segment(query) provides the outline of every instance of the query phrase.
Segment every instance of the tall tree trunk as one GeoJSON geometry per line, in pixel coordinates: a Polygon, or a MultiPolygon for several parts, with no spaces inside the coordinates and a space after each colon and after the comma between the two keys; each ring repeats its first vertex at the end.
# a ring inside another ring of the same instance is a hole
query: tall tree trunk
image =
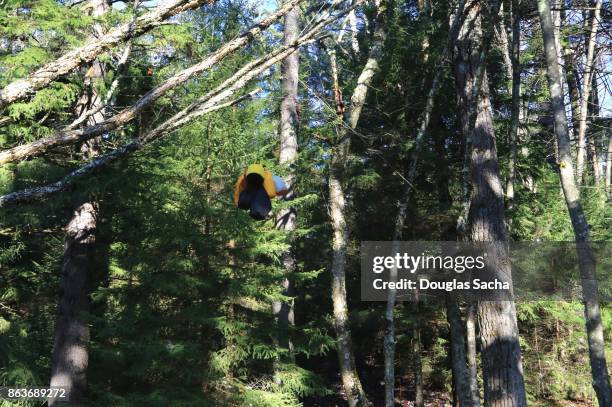
{"type": "MultiPolygon", "coordinates": [[[[504,247],[507,241],[507,235],[504,218],[503,190],[500,180],[492,118],[487,75],[482,59],[484,53],[482,31],[480,19],[481,11],[479,5],[474,5],[466,18],[466,27],[462,30],[457,43],[455,73],[461,103],[468,103],[468,118],[471,122],[463,125],[471,134],[471,145],[469,149],[471,181],[472,191],[468,215],[469,235],[471,242],[499,242],[499,247],[487,260],[487,269],[497,275],[510,276],[510,267],[504,247]],[[473,132],[471,128],[472,114],[475,118],[473,132]]],[[[478,317],[482,346],[485,406],[526,406],[526,399],[514,301],[480,301],[478,305],[478,317]]],[[[494,10],[489,10],[489,15],[496,15],[494,10]]]]}
{"type": "MultiPolygon", "coordinates": [[[[296,161],[298,149],[297,133],[299,122],[297,107],[297,100],[299,65],[299,51],[295,51],[281,62],[281,85],[282,99],[280,109],[280,120],[279,129],[280,141],[279,164],[284,165],[290,165],[296,161]]],[[[293,345],[289,336],[288,327],[294,325],[294,312],[293,299],[291,302],[279,301],[273,303],[273,313],[279,327],[279,344],[283,351],[288,353],[288,360],[292,360],[293,345]]],[[[289,46],[299,38],[299,7],[295,7],[284,16],[284,45],[289,46]]],[[[294,296],[294,290],[292,285],[291,276],[295,269],[295,257],[293,251],[290,249],[281,256],[286,275],[283,281],[283,296],[294,296]]],[[[277,229],[290,233],[296,228],[296,218],[297,214],[295,208],[291,207],[280,212],[276,224],[277,229]]],[[[287,201],[294,197],[294,185],[295,175],[292,169],[285,179],[289,192],[285,197],[287,201]]]]}
{"type": "MultiPolygon", "coordinates": [[[[350,406],[366,406],[368,403],[355,366],[348,315],[348,309],[346,297],[346,249],[349,239],[346,221],[346,207],[344,189],[342,183],[344,176],[350,148],[351,131],[356,129],[368,92],[368,88],[379,69],[379,62],[382,58],[383,46],[386,38],[388,6],[390,10],[394,6],[382,0],[378,3],[376,25],[367,61],[358,78],[356,86],[351,97],[351,101],[344,118],[345,125],[337,128],[337,143],[333,146],[328,180],[330,211],[333,231],[332,247],[333,251],[332,268],[332,295],[335,327],[337,339],[337,349],[343,385],[350,406]]],[[[337,113],[342,114],[343,107],[338,85],[334,54],[332,52],[332,74],[334,78],[334,92],[336,96],[337,113]]]]}
{"type": "MultiPolygon", "coordinates": [[[[415,139],[414,145],[411,151],[408,169],[406,173],[404,186],[395,221],[393,237],[393,252],[397,252],[399,248],[399,242],[402,238],[408,207],[410,203],[411,195],[421,149],[429,126],[436,96],[440,86],[441,76],[442,71],[438,69],[435,73],[426,101],[423,113],[415,139]]],[[[395,402],[394,392],[395,384],[395,332],[394,311],[396,300],[396,290],[389,288],[385,314],[384,360],[385,366],[385,406],[392,407],[395,402]]],[[[451,13],[448,40],[442,55],[446,55],[455,39],[461,20],[460,16],[463,12],[465,1],[461,0],[451,13]]],[[[397,268],[391,268],[390,273],[390,281],[397,281],[397,268]]],[[[428,41],[426,37],[424,44],[428,41]]]]}
{"type": "Polygon", "coordinates": [[[413,366],[415,377],[415,407],[424,407],[423,375],[422,360],[422,348],[420,330],[419,310],[418,293],[413,303],[413,312],[415,316],[413,324],[413,348],[414,366],[413,366]]]}
{"type": "MultiPolygon", "coordinates": [[[[600,163],[599,148],[600,140],[598,140],[598,136],[599,132],[592,128],[587,134],[587,140],[589,161],[591,164],[593,179],[596,186],[600,185],[602,179],[602,175],[600,163]]],[[[589,119],[589,122],[593,122],[599,118],[600,112],[597,75],[596,76],[597,57],[596,57],[593,65],[592,84],[587,115],[589,119]]]]}
{"type": "MultiPolygon", "coordinates": [[[[51,386],[60,386],[66,389],[66,401],[72,404],[80,403],[85,393],[87,380],[89,329],[87,323],[83,318],[83,314],[89,309],[88,296],[88,282],[93,264],[93,257],[95,249],[97,226],[97,208],[91,203],[85,203],[77,207],[72,218],[66,227],[66,234],[64,248],[64,256],[60,280],[60,289],[61,293],[55,330],[55,334],[52,367],[51,386]]],[[[55,406],[60,402],[54,398],[49,398],[49,406],[55,406]]]]}
{"type": "Polygon", "coordinates": [[[605,187],[606,191],[608,195],[608,200],[612,200],[612,191],[611,187],[612,181],[612,132],[608,131],[607,133],[608,141],[607,145],[606,164],[605,187]]]}
{"type": "Polygon", "coordinates": [[[512,101],[511,118],[510,143],[510,153],[508,169],[508,174],[506,186],[506,197],[508,201],[508,208],[512,208],[515,194],[514,187],[516,175],[517,146],[519,137],[521,102],[521,79],[520,56],[520,23],[519,8],[521,4],[521,0],[513,0],[511,13],[512,27],[511,64],[512,68],[512,101]]]}
{"type": "Polygon", "coordinates": [[[612,405],[612,398],[605,356],[603,328],[599,304],[597,296],[597,284],[595,270],[594,256],[589,243],[589,226],[582,207],[574,173],[570,147],[569,133],[567,120],[561,88],[561,79],[558,67],[556,51],[554,44],[551,15],[548,0],[538,0],[538,8],[540,19],[547,65],[548,81],[551,97],[556,137],[558,146],[560,180],[578,247],[577,248],[585,311],[586,325],[593,384],[600,406],[607,406],[612,405]]]}
{"type": "Polygon", "coordinates": [[[583,89],[580,107],[580,118],[578,134],[578,148],[576,168],[577,181],[580,183],[583,179],[586,155],[586,134],[588,117],[588,104],[592,83],[592,77],[594,73],[594,54],[596,42],[596,38],[600,23],[600,13],[602,5],[602,0],[596,0],[594,9],[591,15],[591,24],[587,44],[587,50],[585,70],[582,89],[583,89]]]}
{"type": "MultiPolygon", "coordinates": [[[[51,386],[67,386],[67,398],[70,403],[80,403],[85,393],[87,380],[89,328],[82,315],[89,310],[88,296],[93,283],[97,234],[98,202],[87,201],[78,205],[66,228],[65,247],[60,284],[61,295],[58,309],[52,365],[51,386]]],[[[86,112],[98,110],[87,118],[87,125],[93,125],[104,119],[100,109],[105,105],[102,98],[95,89],[94,80],[104,78],[104,64],[95,59],[87,71],[84,91],[77,106],[77,117],[86,112]]],[[[92,159],[101,153],[99,138],[94,138],[83,143],[80,147],[80,155],[87,159],[92,159]]],[[[96,0],[93,4],[92,17],[100,17],[111,7],[107,0],[96,0]]],[[[100,24],[95,24],[93,28],[95,37],[103,37],[103,30],[100,24]]],[[[58,401],[52,397],[49,401],[49,406],[55,406],[58,401]]]]}

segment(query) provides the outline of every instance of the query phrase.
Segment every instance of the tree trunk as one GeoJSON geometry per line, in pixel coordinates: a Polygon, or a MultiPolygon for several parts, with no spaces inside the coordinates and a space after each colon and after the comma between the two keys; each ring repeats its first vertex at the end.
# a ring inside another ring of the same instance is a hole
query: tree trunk
{"type": "MultiPolygon", "coordinates": [[[[280,123],[279,127],[280,143],[279,164],[284,165],[291,165],[296,160],[298,149],[297,133],[299,122],[297,110],[297,97],[299,73],[299,54],[297,50],[281,62],[281,85],[282,99],[280,109],[280,123]]],[[[279,327],[279,344],[282,350],[288,353],[288,360],[292,360],[293,345],[289,336],[288,327],[294,325],[294,309],[293,300],[289,303],[280,300],[273,304],[273,313],[279,327]]],[[[289,46],[299,38],[299,7],[295,7],[284,16],[284,45],[289,46]]],[[[294,291],[290,275],[295,271],[295,255],[290,249],[282,255],[286,276],[283,280],[283,296],[294,296],[294,291]]],[[[290,233],[296,228],[296,218],[297,214],[295,208],[291,207],[280,212],[276,224],[277,229],[290,233]]],[[[289,191],[284,199],[289,200],[294,197],[294,185],[295,175],[292,169],[285,179],[289,191]]]]}
{"type": "MultiPolygon", "coordinates": [[[[56,324],[52,367],[51,386],[60,386],[66,389],[66,401],[72,404],[80,403],[86,391],[86,372],[88,364],[88,352],[89,328],[82,314],[88,311],[88,280],[92,270],[96,238],[97,208],[91,203],[85,203],[77,207],[72,218],[66,228],[65,249],[60,281],[60,289],[61,293],[56,324]]],[[[61,402],[51,397],[48,401],[51,407],[55,406],[61,402]]]]}
{"type": "MultiPolygon", "coordinates": [[[[598,136],[599,132],[592,128],[591,128],[587,135],[587,140],[589,160],[591,164],[593,179],[595,186],[599,186],[602,179],[599,151],[599,143],[598,136]]],[[[598,119],[600,114],[598,86],[597,76],[594,71],[591,76],[592,80],[592,84],[590,96],[590,100],[588,106],[588,111],[587,115],[590,123],[598,119]]],[[[593,66],[593,70],[596,71],[597,59],[596,57],[593,66]]]]}
{"type": "Polygon", "coordinates": [[[554,44],[550,7],[547,0],[538,0],[538,8],[543,36],[547,66],[548,80],[552,105],[559,158],[559,170],[560,180],[578,247],[577,248],[585,311],[586,325],[593,384],[600,406],[607,406],[612,405],[612,398],[605,356],[603,328],[599,304],[593,252],[589,242],[589,227],[581,204],[579,192],[574,176],[570,145],[568,125],[561,88],[561,79],[558,67],[556,51],[554,44]]]}
{"type": "Polygon", "coordinates": [[[606,159],[606,165],[605,188],[608,195],[608,200],[612,200],[612,190],[611,186],[612,182],[612,132],[608,131],[608,139],[606,159]]]}
{"type": "Polygon", "coordinates": [[[226,100],[233,96],[248,84],[250,80],[268,70],[271,66],[287,57],[305,43],[312,42],[317,33],[323,28],[354,8],[362,4],[365,0],[356,0],[351,8],[339,11],[332,15],[329,11],[325,12],[311,25],[311,29],[305,33],[292,45],[278,48],[266,56],[250,62],[246,64],[221,84],[211,91],[155,128],[140,136],[135,140],[97,158],[86,165],[75,170],[61,180],[45,186],[29,188],[0,196],[0,207],[11,204],[41,199],[68,189],[74,180],[84,177],[94,171],[146,146],[151,143],[166,136],[194,119],[214,111],[239,103],[252,97],[262,89],[258,89],[229,101],[226,100]]]}
{"type": "MultiPolygon", "coordinates": [[[[386,38],[388,6],[384,0],[378,4],[375,29],[367,61],[358,78],[356,87],[353,92],[348,110],[344,118],[345,125],[337,129],[337,143],[333,146],[328,180],[330,209],[333,232],[332,246],[333,250],[332,273],[332,295],[337,343],[337,349],[343,385],[350,406],[366,406],[368,402],[357,373],[352,348],[350,328],[348,318],[348,309],[346,297],[345,275],[346,271],[346,248],[349,241],[345,215],[346,211],[345,196],[342,182],[350,148],[350,131],[356,129],[368,92],[368,88],[379,69],[379,62],[382,57],[383,46],[386,38]]],[[[339,90],[335,65],[335,60],[332,56],[332,67],[338,114],[342,114],[343,107],[339,90]]]]}
{"type": "Polygon", "coordinates": [[[506,186],[506,197],[508,201],[508,208],[512,209],[515,194],[514,189],[516,174],[517,146],[519,138],[521,99],[521,78],[520,55],[520,18],[518,11],[522,0],[513,0],[512,7],[512,14],[511,18],[512,22],[511,67],[512,65],[512,99],[511,118],[510,143],[510,154],[508,166],[508,174],[506,186]]]}
{"type": "Polygon", "coordinates": [[[419,313],[418,300],[418,294],[413,304],[413,308],[415,317],[413,328],[413,351],[414,363],[415,385],[415,407],[424,407],[423,375],[422,362],[422,350],[420,334],[420,322],[418,317],[419,313]]]}
{"type": "MultiPolygon", "coordinates": [[[[431,118],[435,99],[440,86],[442,70],[436,70],[427,98],[416,136],[414,145],[411,151],[408,169],[405,176],[403,192],[400,200],[395,222],[393,237],[394,246],[392,252],[397,252],[399,248],[398,242],[401,240],[415,177],[420,153],[431,118]]],[[[395,335],[394,312],[396,300],[396,289],[389,289],[385,313],[384,361],[385,359],[385,406],[392,407],[395,402],[394,392],[395,384],[395,335]]],[[[451,14],[448,40],[442,55],[446,55],[455,39],[461,19],[460,17],[463,12],[465,1],[460,1],[451,14]]],[[[391,268],[389,281],[397,281],[397,268],[391,268]]]]}
{"type": "Polygon", "coordinates": [[[478,376],[477,378],[478,371],[477,360],[476,337],[476,305],[472,303],[468,305],[466,315],[466,329],[467,351],[467,355],[470,383],[470,390],[472,406],[476,407],[480,407],[480,395],[478,385],[478,376]]]}
{"type": "MultiPolygon", "coordinates": [[[[82,314],[90,309],[88,297],[93,281],[97,234],[98,202],[92,201],[79,204],[66,228],[65,247],[60,285],[61,295],[55,332],[55,338],[50,386],[67,386],[67,398],[69,403],[80,403],[86,391],[87,380],[89,328],[82,314]]],[[[89,68],[84,82],[86,86],[77,105],[77,118],[86,112],[97,112],[86,117],[88,125],[93,125],[104,119],[101,110],[105,103],[94,87],[94,80],[103,78],[105,66],[101,61],[95,59],[89,68]]],[[[88,160],[95,157],[101,153],[99,137],[84,142],[80,147],[80,155],[88,160]]],[[[109,10],[110,4],[105,0],[92,1],[92,17],[100,17],[109,10]]],[[[97,37],[103,36],[103,29],[98,22],[93,28],[97,37]]],[[[58,401],[50,397],[48,406],[55,406],[58,401]]]]}
{"type": "Polygon", "coordinates": [[[602,5],[602,0],[596,0],[594,9],[592,13],[591,23],[587,45],[587,50],[585,70],[582,89],[583,89],[580,107],[580,118],[578,134],[578,148],[576,168],[576,174],[578,183],[583,181],[584,170],[586,155],[586,135],[588,116],[588,104],[592,83],[592,77],[594,73],[594,54],[596,42],[596,38],[600,22],[600,12],[602,5]]]}
{"type": "MultiPolygon", "coordinates": [[[[472,242],[499,242],[498,247],[487,260],[487,269],[497,275],[510,276],[510,266],[504,246],[507,241],[504,214],[503,192],[499,172],[486,69],[482,66],[483,42],[479,8],[477,4],[470,11],[466,19],[466,27],[462,30],[457,43],[455,74],[457,85],[460,90],[460,103],[468,103],[468,125],[463,124],[463,128],[471,133],[471,145],[469,149],[471,181],[472,191],[468,214],[469,236],[472,242]],[[474,109],[475,122],[473,132],[471,128],[472,109],[474,109]]],[[[526,406],[526,400],[514,301],[480,301],[478,305],[478,316],[482,345],[482,351],[485,406],[526,406]]]]}
{"type": "Polygon", "coordinates": [[[131,22],[124,24],[101,37],[91,39],[86,45],[65,54],[59,58],[45,65],[26,78],[17,80],[5,86],[0,92],[0,108],[24,98],[38,90],[42,89],[61,76],[66,74],[83,65],[93,61],[104,52],[124,41],[142,34],[159,25],[159,23],[181,12],[195,8],[211,0],[169,0],[148,13],[138,18],[135,23],[131,22]]]}
{"type": "Polygon", "coordinates": [[[459,307],[456,300],[452,295],[448,295],[446,299],[446,308],[451,340],[451,356],[453,376],[456,399],[456,405],[463,407],[473,407],[473,401],[470,386],[470,376],[467,364],[466,350],[466,345],[465,341],[466,335],[463,324],[459,307]]]}

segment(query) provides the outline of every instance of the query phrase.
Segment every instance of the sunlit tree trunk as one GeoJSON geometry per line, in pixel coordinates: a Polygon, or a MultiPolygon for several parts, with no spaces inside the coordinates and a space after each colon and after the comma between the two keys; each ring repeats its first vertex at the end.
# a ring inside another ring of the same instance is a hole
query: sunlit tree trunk
{"type": "MultiPolygon", "coordinates": [[[[298,147],[297,134],[299,122],[297,106],[297,101],[299,66],[299,52],[295,51],[281,62],[281,85],[282,99],[280,109],[280,118],[279,129],[280,141],[279,164],[288,166],[294,163],[297,157],[298,147]]],[[[294,312],[293,299],[291,302],[277,301],[273,303],[273,312],[279,328],[279,335],[278,342],[282,350],[288,354],[288,360],[292,359],[293,346],[288,331],[288,327],[294,325],[294,312]]],[[[284,16],[284,45],[290,45],[299,38],[299,7],[295,7],[284,16]]],[[[295,270],[295,257],[291,248],[283,254],[282,259],[286,275],[282,283],[284,296],[294,296],[294,290],[291,279],[291,275],[295,270]]],[[[290,233],[296,228],[296,218],[297,214],[295,208],[291,207],[280,212],[276,222],[276,228],[290,233]]],[[[294,197],[294,187],[295,175],[292,168],[285,179],[289,192],[284,199],[289,200],[294,197]]]]}
{"type": "Polygon", "coordinates": [[[558,150],[560,180],[577,244],[578,259],[580,272],[585,310],[586,325],[593,384],[600,406],[607,406],[612,405],[612,398],[605,356],[603,327],[598,299],[598,293],[595,269],[595,258],[589,242],[589,226],[581,204],[580,196],[573,170],[573,161],[571,156],[568,124],[561,89],[561,80],[554,43],[551,15],[548,0],[538,0],[538,8],[542,30],[547,67],[548,81],[552,106],[558,150]]]}
{"type": "Polygon", "coordinates": [[[576,172],[578,184],[582,182],[584,173],[586,157],[586,136],[588,116],[588,105],[592,84],[592,77],[594,73],[594,55],[596,42],[596,38],[600,23],[600,13],[602,5],[602,0],[596,0],[594,9],[591,15],[591,22],[587,44],[587,49],[584,78],[583,79],[582,94],[580,106],[580,119],[578,131],[578,149],[576,163],[576,172]]]}
{"type": "MultiPolygon", "coordinates": [[[[344,124],[337,129],[337,141],[333,147],[330,165],[328,182],[330,210],[333,232],[332,247],[333,251],[332,268],[332,295],[335,327],[337,340],[337,349],[343,385],[350,406],[366,406],[368,402],[357,372],[352,347],[351,333],[348,318],[348,309],[346,295],[346,250],[349,239],[348,230],[346,223],[346,204],[343,183],[350,147],[351,130],[356,129],[368,92],[368,88],[379,69],[379,63],[382,57],[383,47],[386,36],[388,7],[394,7],[383,1],[378,2],[376,24],[366,63],[359,76],[346,113],[343,118],[344,124]]],[[[335,58],[332,58],[332,74],[334,78],[334,92],[336,96],[337,113],[342,114],[341,94],[338,88],[337,73],[335,65],[335,58]]]]}
{"type": "MultiPolygon", "coordinates": [[[[587,134],[588,155],[591,166],[593,178],[595,185],[599,186],[602,180],[602,175],[599,151],[600,143],[599,131],[592,126],[590,130],[587,134]]],[[[590,100],[588,106],[588,114],[589,122],[595,121],[599,118],[600,112],[597,75],[593,71],[592,78],[592,84],[590,96],[590,100]]],[[[593,70],[596,71],[597,62],[594,62],[593,66],[593,70]]]]}
{"type": "Polygon", "coordinates": [[[520,23],[519,8],[521,4],[521,0],[513,0],[512,5],[512,14],[511,18],[512,24],[511,61],[512,71],[512,97],[511,120],[510,138],[509,142],[510,146],[510,155],[508,165],[508,175],[506,185],[506,197],[508,201],[508,207],[512,209],[515,193],[514,188],[515,184],[516,174],[517,146],[519,138],[521,103],[521,78],[520,55],[520,23]]]}
{"type": "MultiPolygon", "coordinates": [[[[510,272],[507,254],[503,247],[508,238],[505,226],[503,192],[499,172],[492,119],[488,82],[485,67],[481,65],[483,39],[479,4],[475,4],[470,10],[466,20],[465,27],[460,34],[455,52],[455,77],[459,92],[459,104],[468,104],[468,126],[464,122],[462,127],[471,133],[471,144],[468,148],[471,185],[472,189],[468,215],[468,235],[473,242],[499,242],[499,248],[487,260],[487,268],[496,275],[510,276],[510,272]],[[474,126],[472,130],[472,114],[475,118],[474,126]]],[[[484,387],[484,406],[526,406],[526,398],[522,368],[516,313],[513,301],[478,301],[478,318],[482,348],[484,387]]],[[[495,10],[489,10],[489,15],[495,15],[495,10]]]]}

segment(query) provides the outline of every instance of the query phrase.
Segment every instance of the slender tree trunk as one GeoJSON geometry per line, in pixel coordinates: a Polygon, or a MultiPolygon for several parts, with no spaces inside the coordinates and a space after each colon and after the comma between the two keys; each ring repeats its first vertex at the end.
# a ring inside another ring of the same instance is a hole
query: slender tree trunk
{"type": "Polygon", "coordinates": [[[476,407],[480,406],[480,395],[478,385],[478,371],[477,360],[476,337],[476,305],[472,303],[468,305],[466,315],[466,329],[467,351],[467,355],[470,383],[470,390],[472,406],[476,407]]]}
{"type": "MultiPolygon", "coordinates": [[[[596,186],[600,185],[602,178],[599,151],[599,143],[598,136],[599,132],[595,129],[591,128],[587,135],[587,139],[589,162],[591,163],[592,169],[593,180],[596,186]]],[[[589,124],[599,118],[600,111],[599,100],[597,75],[593,71],[592,78],[592,86],[590,95],[590,99],[588,107],[588,112],[589,124]]],[[[593,70],[596,71],[597,59],[596,57],[593,66],[593,70]]]]}
{"type": "MultiPolygon", "coordinates": [[[[295,51],[281,62],[281,85],[282,99],[280,109],[280,123],[279,127],[280,143],[279,164],[284,165],[290,165],[296,161],[298,149],[297,133],[299,121],[297,109],[297,100],[299,65],[299,52],[295,51]]],[[[273,313],[279,327],[279,345],[290,356],[285,360],[292,360],[293,346],[289,336],[288,327],[294,325],[294,310],[293,299],[290,303],[278,301],[273,303],[273,313]]],[[[289,46],[299,38],[299,7],[295,7],[284,16],[284,45],[289,46]]],[[[295,259],[294,252],[290,249],[282,255],[286,276],[283,280],[283,296],[294,296],[294,288],[290,277],[295,270],[295,259]]],[[[277,229],[290,233],[295,229],[297,214],[295,208],[291,207],[280,212],[276,224],[277,229]]],[[[289,192],[284,199],[289,200],[295,196],[293,187],[295,175],[292,169],[285,179],[289,192]]]]}
{"type": "MultiPolygon", "coordinates": [[[[457,44],[455,74],[457,85],[460,90],[460,103],[470,103],[468,112],[475,108],[475,124],[472,132],[471,123],[462,126],[471,132],[471,145],[469,150],[472,191],[468,215],[469,233],[470,240],[476,242],[499,242],[499,246],[487,260],[487,268],[495,274],[510,276],[509,262],[504,247],[507,241],[507,235],[504,218],[503,190],[500,181],[487,77],[485,69],[481,64],[483,42],[479,6],[475,5],[470,11],[465,24],[472,29],[462,29],[457,44]]],[[[516,318],[516,312],[513,301],[480,301],[478,305],[478,317],[482,346],[485,406],[526,406],[526,399],[516,318]]],[[[467,118],[472,121],[470,113],[467,118]]]]}
{"type": "Polygon", "coordinates": [[[561,79],[558,66],[552,31],[552,24],[549,5],[547,0],[538,0],[538,8],[543,36],[547,67],[548,79],[558,146],[560,180],[578,246],[577,250],[585,310],[586,325],[593,384],[600,406],[607,406],[612,405],[612,398],[605,356],[603,328],[598,298],[597,284],[595,270],[595,260],[589,241],[589,226],[582,207],[579,193],[573,171],[573,166],[570,147],[568,124],[561,91],[561,79]]]}
{"type": "Polygon", "coordinates": [[[608,196],[608,200],[612,200],[612,187],[611,189],[612,181],[612,133],[609,129],[607,133],[608,142],[607,144],[606,165],[605,186],[608,196]]]}
{"type": "Polygon", "coordinates": [[[506,197],[508,201],[508,208],[512,208],[515,194],[514,189],[516,174],[517,146],[519,138],[521,99],[521,78],[520,55],[520,17],[518,14],[521,0],[513,0],[512,5],[512,39],[511,54],[512,78],[512,100],[511,119],[510,142],[510,153],[508,169],[508,174],[506,186],[506,197]]]}
{"type": "Polygon", "coordinates": [[[422,362],[422,349],[420,333],[419,307],[418,293],[413,303],[414,316],[415,315],[413,326],[413,348],[415,383],[415,407],[424,407],[423,375],[422,362]]]}
{"type": "MultiPolygon", "coordinates": [[[[415,139],[414,145],[411,151],[409,165],[405,177],[405,182],[396,217],[393,236],[393,252],[397,252],[399,248],[399,242],[402,238],[408,207],[410,203],[411,195],[421,149],[429,126],[436,96],[440,86],[441,76],[441,70],[436,70],[426,101],[423,113],[415,139]]],[[[384,357],[385,369],[385,406],[392,407],[395,402],[394,392],[395,384],[395,334],[394,311],[396,300],[396,290],[390,289],[388,293],[385,315],[384,357]]],[[[455,40],[460,23],[460,17],[464,9],[465,1],[461,0],[451,14],[448,41],[442,54],[445,56],[455,40]]],[[[390,281],[397,281],[397,269],[393,267],[390,271],[390,281]]],[[[424,44],[428,41],[426,37],[424,44]]]]}
{"type": "MultiPolygon", "coordinates": [[[[383,0],[378,3],[376,25],[367,61],[358,78],[357,83],[352,95],[349,107],[344,118],[345,125],[337,129],[337,143],[333,146],[328,179],[330,210],[333,232],[332,246],[333,250],[332,273],[332,295],[337,343],[337,348],[343,385],[350,406],[366,406],[368,402],[357,373],[352,348],[350,328],[348,318],[348,309],[346,297],[346,248],[349,240],[346,222],[346,207],[344,189],[342,185],[350,147],[350,131],[356,129],[368,92],[368,88],[379,69],[379,62],[382,57],[383,47],[386,37],[388,8],[394,7],[383,0]]],[[[343,107],[339,90],[335,65],[335,58],[332,57],[332,74],[334,78],[334,92],[336,96],[337,114],[343,114],[343,107]]]]}
{"type": "Polygon", "coordinates": [[[451,356],[454,385],[456,396],[456,405],[463,407],[469,407],[473,406],[473,401],[470,386],[470,376],[467,364],[466,345],[465,341],[466,335],[459,307],[456,300],[452,295],[448,295],[446,299],[446,305],[447,317],[451,339],[451,356]]]}
{"type": "Polygon", "coordinates": [[[582,87],[583,91],[580,106],[580,118],[578,134],[578,148],[576,168],[577,181],[580,183],[583,179],[586,155],[586,135],[588,116],[588,103],[590,95],[592,83],[592,76],[594,73],[594,54],[596,42],[596,38],[600,23],[600,13],[602,5],[602,0],[596,0],[594,9],[591,16],[591,23],[587,45],[587,51],[584,78],[582,87]]]}

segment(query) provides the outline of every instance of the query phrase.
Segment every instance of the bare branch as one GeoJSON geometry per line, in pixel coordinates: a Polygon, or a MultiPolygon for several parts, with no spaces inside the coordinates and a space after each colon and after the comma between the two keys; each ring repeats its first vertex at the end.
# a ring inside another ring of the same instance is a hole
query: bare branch
{"type": "Polygon", "coordinates": [[[0,153],[0,165],[21,160],[27,157],[40,155],[53,147],[86,141],[102,134],[116,129],[126,124],[137,116],[139,112],[146,108],[170,90],[183,83],[195,75],[208,70],[232,52],[250,42],[258,35],[303,0],[291,0],[278,10],[262,20],[238,37],[224,45],[199,63],[188,68],[176,74],[159,85],[140,98],[134,105],[101,122],[83,129],[73,129],[76,125],[72,124],[51,136],[9,149],[0,153]]]}
{"type": "Polygon", "coordinates": [[[152,11],[138,18],[135,24],[129,22],[118,27],[100,38],[90,39],[86,45],[65,54],[61,57],[45,65],[27,77],[10,83],[0,90],[0,108],[24,98],[38,90],[44,88],[59,77],[68,73],[82,65],[91,62],[99,55],[122,42],[148,31],[156,26],[160,22],[186,10],[193,9],[205,3],[210,3],[215,0],[168,0],[152,11]]]}

